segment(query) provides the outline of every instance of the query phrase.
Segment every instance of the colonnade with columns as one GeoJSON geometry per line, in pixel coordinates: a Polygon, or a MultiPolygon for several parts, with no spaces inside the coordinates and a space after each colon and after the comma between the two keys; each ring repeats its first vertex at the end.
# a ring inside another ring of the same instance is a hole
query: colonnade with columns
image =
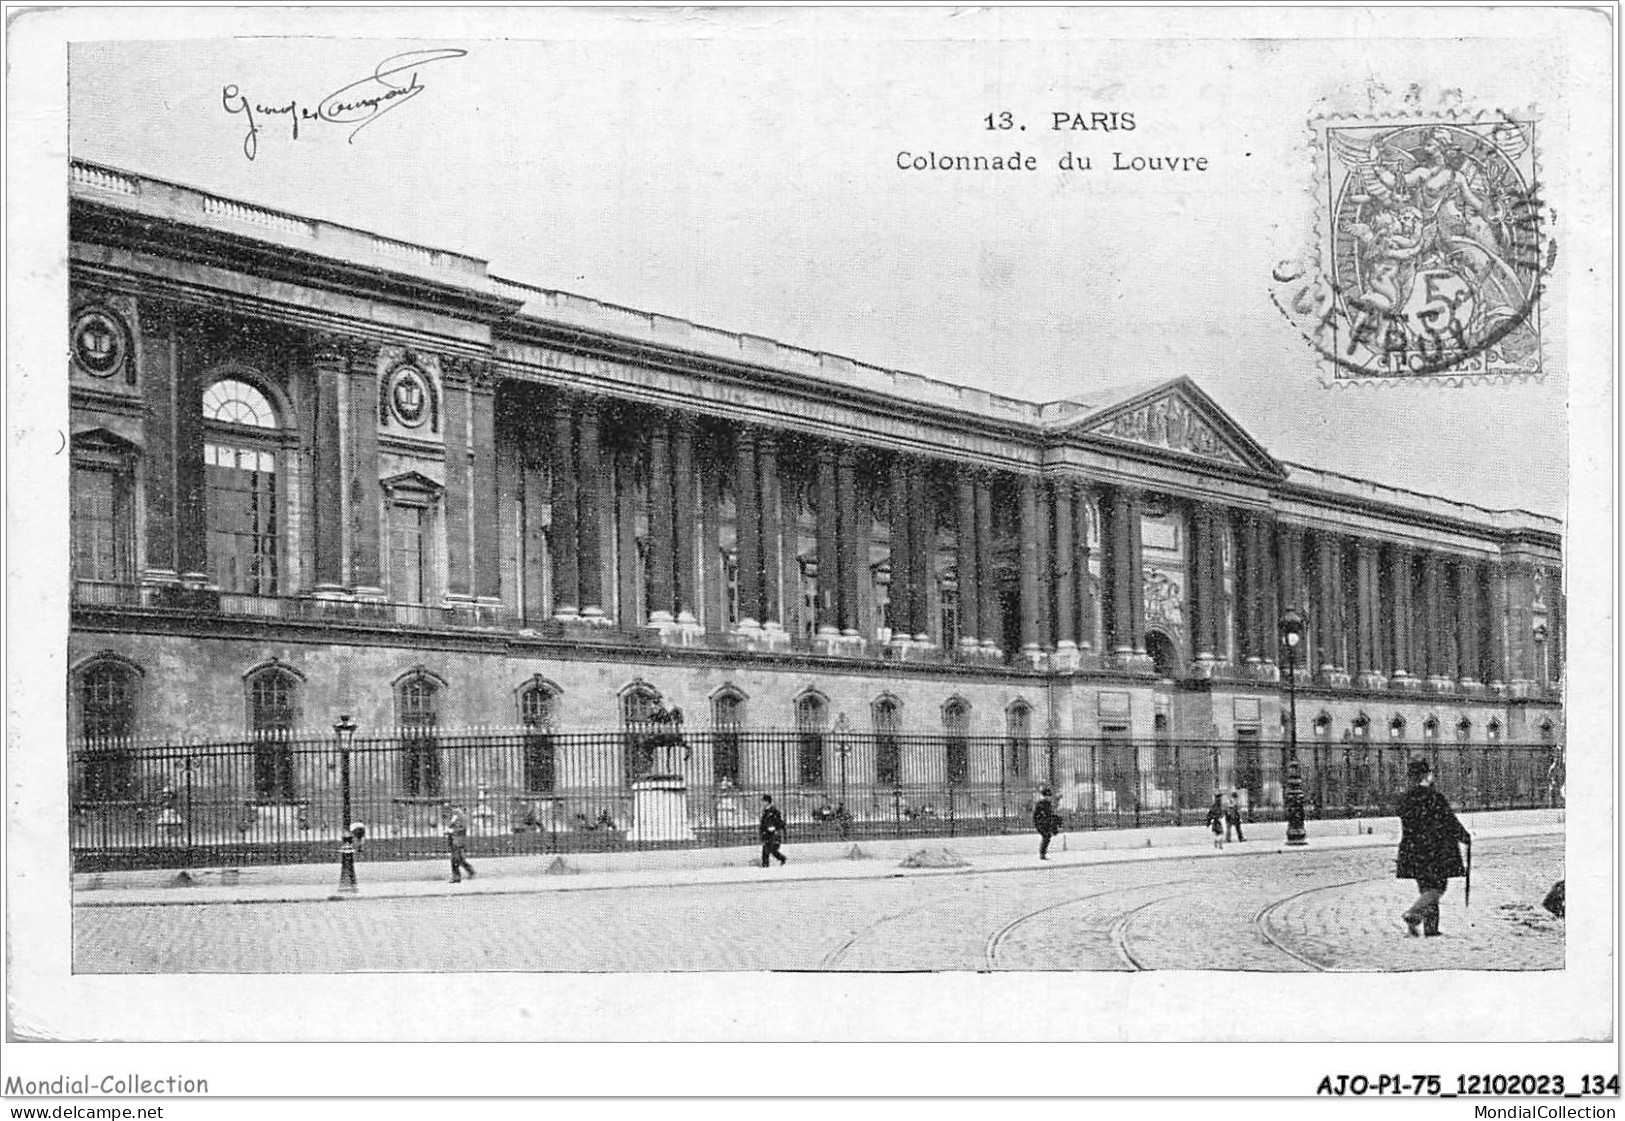
{"type": "MultiPolygon", "coordinates": [[[[1301,668],[1325,684],[1480,693],[1524,690],[1542,677],[1556,681],[1559,672],[1540,673],[1534,663],[1533,643],[1544,617],[1556,631],[1560,599],[1553,594],[1549,607],[1528,593],[1532,567],[1488,553],[1453,552],[1285,523],[1278,530],[1282,603],[1297,606],[1310,621],[1301,668]]],[[[1548,634],[1549,649],[1559,648],[1548,634]]]]}
{"type": "MultiPolygon", "coordinates": [[[[1308,627],[1295,669],[1327,685],[1465,692],[1515,689],[1538,679],[1536,654],[1557,650],[1558,601],[1537,621],[1511,587],[1530,573],[1489,550],[1471,555],[1281,520],[1267,506],[1151,494],[1135,484],[969,462],[782,431],[753,423],[640,405],[611,437],[604,432],[609,398],[569,391],[545,390],[522,438],[546,473],[545,494],[517,483],[526,500],[517,533],[533,556],[546,549],[545,597],[536,578],[503,587],[499,465],[496,379],[481,361],[441,361],[446,452],[444,505],[446,602],[507,603],[525,618],[654,628],[665,633],[728,631],[774,644],[795,615],[810,612],[809,631],[830,650],[854,649],[877,637],[876,567],[889,569],[890,642],[924,647],[940,641],[932,588],[950,571],[958,593],[958,650],[993,655],[1016,653],[1046,666],[1149,672],[1141,519],[1148,500],[1178,509],[1186,526],[1183,661],[1190,676],[1278,677],[1282,664],[1279,615],[1289,605],[1304,613],[1308,627]],[[809,491],[810,526],[800,526],[791,487],[809,491]],[[550,519],[542,533],[534,523],[544,502],[550,519]],[[806,569],[812,601],[800,603],[806,569]]],[[[377,473],[378,437],[369,412],[379,389],[375,347],[323,338],[314,352],[313,587],[369,593],[380,585],[378,505],[356,497],[377,473]]]]}

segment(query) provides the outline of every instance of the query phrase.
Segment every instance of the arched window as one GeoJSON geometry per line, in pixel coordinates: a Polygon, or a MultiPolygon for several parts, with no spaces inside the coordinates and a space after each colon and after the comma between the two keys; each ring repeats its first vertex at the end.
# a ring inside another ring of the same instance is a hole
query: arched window
{"type": "Polygon", "coordinates": [[[1543,720],[1539,726],[1540,743],[1549,745],[1556,742],[1555,731],[1553,723],[1549,720],[1543,720]]]}
{"type": "Polygon", "coordinates": [[[405,677],[397,687],[397,722],[400,729],[404,762],[403,787],[406,795],[413,797],[438,797],[441,791],[441,777],[437,745],[438,705],[440,690],[439,683],[430,675],[421,671],[405,677]]]}
{"type": "Polygon", "coordinates": [[[1313,724],[1313,733],[1317,741],[1329,741],[1332,723],[1330,714],[1321,713],[1315,720],[1313,724]]]}
{"type": "Polygon", "coordinates": [[[1361,713],[1353,722],[1351,729],[1352,739],[1357,742],[1365,742],[1369,741],[1370,723],[1369,718],[1361,713]]]}
{"type": "MultiPolygon", "coordinates": [[[[1390,722],[1388,732],[1390,740],[1397,743],[1405,740],[1406,722],[1402,716],[1395,715],[1390,722]]],[[[1424,736],[1428,725],[1424,724],[1424,736]]]]}
{"type": "Polygon", "coordinates": [[[661,694],[652,686],[639,680],[622,693],[621,704],[624,735],[623,760],[624,774],[627,784],[654,771],[656,738],[660,730],[653,719],[662,706],[661,694]]]}
{"type": "MultiPolygon", "coordinates": [[[[1031,773],[1031,707],[1023,701],[1016,701],[1006,709],[1007,765],[1009,778],[1015,780],[1026,779],[1031,773]]],[[[1165,723],[1166,717],[1158,714],[1165,723]]]]}
{"type": "Polygon", "coordinates": [[[79,761],[77,790],[81,801],[94,802],[127,800],[135,796],[134,762],[128,741],[135,731],[135,711],[137,670],[120,660],[108,658],[93,663],[81,672],[79,683],[79,694],[83,751],[79,761]]]}
{"type": "Polygon", "coordinates": [[[945,746],[946,777],[950,785],[964,784],[968,778],[968,738],[970,730],[970,705],[962,699],[956,697],[951,699],[942,707],[943,725],[946,739],[945,746]]]}
{"type": "Polygon", "coordinates": [[[1173,642],[1167,635],[1160,631],[1153,630],[1146,634],[1145,639],[1147,654],[1152,658],[1155,675],[1160,678],[1167,679],[1175,678],[1179,671],[1179,660],[1177,650],[1173,642]]]}
{"type": "Polygon", "coordinates": [[[1431,746],[1438,743],[1440,726],[1437,718],[1430,716],[1424,722],[1422,729],[1424,742],[1431,746]]]}
{"type": "Polygon", "coordinates": [[[874,701],[871,708],[871,716],[876,745],[876,783],[885,786],[896,786],[900,778],[900,761],[901,705],[894,697],[884,696],[874,701]]]}
{"type": "Polygon", "coordinates": [[[1488,742],[1493,743],[1500,742],[1502,735],[1502,726],[1498,720],[1492,719],[1486,726],[1486,738],[1488,742]]]}
{"type": "Polygon", "coordinates": [[[298,678],[291,670],[280,666],[272,666],[254,673],[248,680],[249,712],[254,745],[254,783],[256,800],[260,802],[287,802],[295,798],[294,762],[291,738],[297,723],[297,702],[298,678]]]}
{"type": "Polygon", "coordinates": [[[809,691],[796,701],[795,710],[798,747],[797,756],[799,781],[804,785],[821,785],[824,781],[825,732],[827,727],[827,703],[821,695],[809,691]]]}
{"type": "Polygon", "coordinates": [[[1470,742],[1471,736],[1471,724],[1470,720],[1466,718],[1462,718],[1455,727],[1455,736],[1456,742],[1464,744],[1470,742]]]}
{"type": "Polygon", "coordinates": [[[204,450],[209,563],[212,576],[222,591],[263,595],[277,594],[283,513],[278,485],[277,418],[268,399],[260,390],[242,380],[227,378],[212,383],[202,396],[206,439],[204,450]]]}
{"type": "Polygon", "coordinates": [[[524,790],[529,793],[546,793],[554,791],[557,785],[557,765],[554,735],[557,722],[557,694],[551,686],[539,681],[535,681],[520,693],[521,722],[524,728],[523,761],[524,790]]]}
{"type": "Polygon", "coordinates": [[[711,698],[711,710],[713,733],[713,751],[712,764],[713,780],[719,784],[725,781],[737,786],[740,780],[741,734],[745,719],[746,696],[731,688],[724,688],[711,698]]]}

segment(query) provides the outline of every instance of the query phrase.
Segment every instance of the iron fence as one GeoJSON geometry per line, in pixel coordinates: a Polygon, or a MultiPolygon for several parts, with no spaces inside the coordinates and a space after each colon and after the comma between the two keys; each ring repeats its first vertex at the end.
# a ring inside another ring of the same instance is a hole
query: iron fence
{"type": "MultiPolygon", "coordinates": [[[[1216,792],[1236,793],[1250,821],[1279,820],[1284,812],[1288,748],[1276,743],[794,732],[566,733],[533,729],[454,731],[421,726],[353,740],[273,734],[240,741],[167,745],[80,741],[70,747],[70,841],[75,871],[331,860],[347,817],[367,825],[366,859],[415,859],[444,854],[443,820],[454,806],[464,813],[471,853],[552,853],[754,844],[762,794],[770,794],[788,820],[791,842],[992,834],[1028,831],[1037,790],[1050,785],[1069,830],[1201,824],[1216,792]]],[[[1438,787],[1459,810],[1530,808],[1563,804],[1563,750],[1560,744],[1299,745],[1299,763],[1308,818],[1393,814],[1413,754],[1431,758],[1438,787]]]]}

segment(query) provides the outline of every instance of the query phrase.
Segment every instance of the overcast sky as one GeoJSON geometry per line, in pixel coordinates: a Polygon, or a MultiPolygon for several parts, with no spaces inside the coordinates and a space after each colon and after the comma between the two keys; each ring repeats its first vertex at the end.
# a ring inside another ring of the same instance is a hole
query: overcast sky
{"type": "MultiPolygon", "coordinates": [[[[1271,268],[1311,247],[1318,176],[1308,126],[1316,113],[1402,111],[1405,82],[1421,83],[1412,104],[1539,112],[1548,199],[1562,215],[1569,207],[1571,61],[1562,41],[1235,38],[1243,13],[1209,12],[1189,41],[1150,40],[1149,14],[896,11],[842,16],[792,12],[417,12],[409,25],[374,16],[303,15],[279,28],[314,37],[78,42],[70,55],[71,154],[281,209],[476,255],[512,278],[1039,401],[1154,377],[1189,375],[1276,457],[1488,505],[1565,513],[1568,275],[1554,275],[1543,314],[1548,375],[1539,385],[1326,388],[1316,356],[1270,301],[1271,268]],[[307,120],[294,141],[288,117],[260,113],[255,159],[244,158],[245,119],[221,104],[228,85],[257,105],[314,105],[400,51],[438,48],[466,51],[418,67],[419,93],[360,131],[307,120]],[[899,170],[898,153],[1036,156],[1036,173],[899,170]],[[1114,154],[1205,158],[1207,171],[1113,172],[1114,154]],[[1054,113],[1132,113],[1134,130],[1054,131],[1054,113]],[[1055,164],[1067,152],[1093,160],[1093,171],[1064,173],[1055,164]],[[987,128],[1007,110],[1014,128],[987,128]]],[[[1369,17],[1342,16],[1342,31],[1374,35],[1369,17]]],[[[238,20],[243,35],[279,26],[238,20]]]]}

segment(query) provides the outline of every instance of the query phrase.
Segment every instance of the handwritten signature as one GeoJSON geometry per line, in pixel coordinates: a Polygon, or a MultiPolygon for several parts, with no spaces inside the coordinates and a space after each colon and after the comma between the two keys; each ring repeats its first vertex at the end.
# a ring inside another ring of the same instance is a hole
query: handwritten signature
{"type": "Polygon", "coordinates": [[[246,127],[242,147],[245,157],[251,161],[257,157],[261,118],[286,117],[290,122],[292,139],[299,140],[301,121],[355,126],[347,140],[351,144],[360,131],[424,91],[417,71],[424,66],[441,60],[466,56],[466,51],[452,47],[404,52],[385,58],[375,68],[371,75],[346,85],[320,99],[313,108],[296,100],[274,105],[252,102],[236,83],[222,87],[221,104],[226,113],[245,116],[246,127]]]}

